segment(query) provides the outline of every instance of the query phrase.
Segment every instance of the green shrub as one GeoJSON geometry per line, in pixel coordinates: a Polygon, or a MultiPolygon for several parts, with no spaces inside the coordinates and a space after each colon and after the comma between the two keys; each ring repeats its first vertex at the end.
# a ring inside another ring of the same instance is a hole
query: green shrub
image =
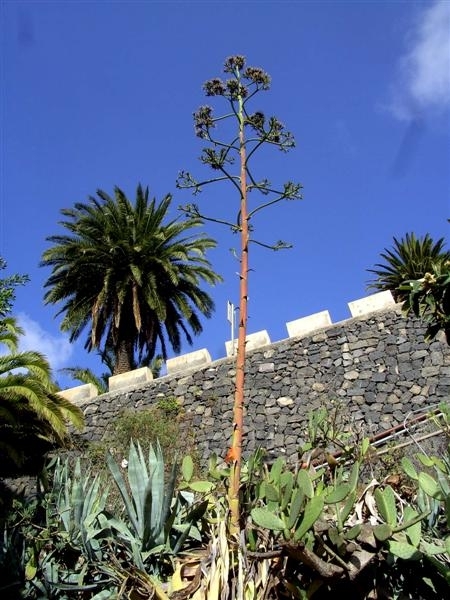
{"type": "MultiPolygon", "coordinates": [[[[189,454],[193,457],[195,472],[199,472],[199,458],[195,448],[195,438],[191,422],[188,415],[184,412],[176,399],[172,397],[160,399],[156,406],[143,410],[127,410],[122,413],[115,422],[110,425],[101,441],[97,442],[92,442],[82,451],[90,469],[96,472],[105,474],[107,470],[105,459],[107,453],[111,453],[119,465],[123,465],[122,470],[126,470],[126,463],[131,442],[139,443],[144,453],[148,454],[150,447],[159,443],[165,458],[166,471],[170,470],[176,458],[181,458],[189,454]]],[[[108,502],[108,507],[113,508],[119,500],[117,490],[112,490],[108,502]]]]}
{"type": "Polygon", "coordinates": [[[158,400],[157,405],[157,409],[169,416],[173,415],[174,416],[178,415],[183,411],[177,399],[172,396],[168,397],[164,397],[158,400]]]}

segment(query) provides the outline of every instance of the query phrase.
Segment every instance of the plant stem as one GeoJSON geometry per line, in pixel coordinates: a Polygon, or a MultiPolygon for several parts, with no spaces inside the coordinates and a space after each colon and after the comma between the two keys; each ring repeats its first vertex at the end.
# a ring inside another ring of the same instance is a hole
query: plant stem
{"type": "Polygon", "coordinates": [[[238,113],[239,123],[240,171],[240,214],[241,220],[240,224],[241,242],[239,316],[238,344],[236,362],[236,381],[233,414],[233,433],[231,446],[233,461],[230,472],[230,481],[228,495],[230,514],[229,531],[231,535],[237,535],[240,530],[240,513],[239,492],[242,457],[243,422],[246,344],[248,310],[249,234],[247,206],[247,185],[246,154],[244,121],[243,98],[239,94],[239,109],[238,113]]]}

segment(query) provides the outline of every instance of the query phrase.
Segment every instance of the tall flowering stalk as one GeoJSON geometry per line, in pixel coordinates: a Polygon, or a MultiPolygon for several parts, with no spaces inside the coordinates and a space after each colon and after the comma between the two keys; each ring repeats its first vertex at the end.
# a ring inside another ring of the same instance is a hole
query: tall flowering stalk
{"type": "Polygon", "coordinates": [[[240,234],[239,307],[239,317],[232,441],[226,459],[230,464],[230,478],[228,492],[228,501],[230,512],[229,530],[231,535],[237,535],[240,530],[240,510],[239,493],[242,457],[245,370],[248,303],[249,247],[251,242],[273,250],[291,247],[282,241],[272,244],[253,239],[251,219],[261,210],[284,200],[301,199],[301,185],[290,181],[275,189],[267,179],[257,180],[253,172],[253,162],[256,152],[264,145],[272,145],[285,152],[296,146],[293,136],[275,116],[267,118],[261,111],[251,112],[247,106],[255,95],[270,88],[270,76],[260,68],[248,66],[244,57],[237,54],[226,59],[223,70],[228,79],[214,78],[204,84],[204,91],[207,97],[221,96],[228,104],[229,112],[215,117],[212,107],[203,105],[194,114],[195,131],[197,136],[208,143],[203,149],[200,160],[217,174],[213,177],[198,182],[188,171],[181,171],[177,180],[177,188],[191,189],[196,196],[205,185],[226,180],[234,187],[239,201],[239,209],[235,222],[203,215],[196,203],[182,207],[186,215],[226,225],[235,233],[240,234]],[[218,139],[215,133],[217,125],[229,120],[234,123],[229,137],[226,141],[218,139]],[[250,209],[248,202],[248,195],[250,191],[261,193],[261,202],[250,209]]]}

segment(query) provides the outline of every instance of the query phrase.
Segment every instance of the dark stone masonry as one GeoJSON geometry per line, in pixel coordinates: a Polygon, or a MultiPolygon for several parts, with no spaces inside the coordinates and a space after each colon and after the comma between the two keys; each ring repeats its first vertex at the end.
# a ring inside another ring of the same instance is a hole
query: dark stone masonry
{"type": "MultiPolygon", "coordinates": [[[[288,339],[248,352],[246,380],[245,454],[262,445],[272,455],[285,454],[287,458],[296,458],[298,446],[303,442],[308,413],[337,399],[341,411],[357,426],[362,426],[370,434],[376,434],[403,423],[405,418],[449,399],[450,385],[450,349],[441,338],[430,343],[424,341],[424,327],[420,322],[403,318],[400,307],[396,307],[338,323],[303,337],[288,339]]],[[[162,398],[177,398],[193,425],[200,455],[205,460],[213,451],[223,456],[229,443],[232,423],[233,386],[235,371],[233,358],[225,358],[201,368],[159,378],[150,383],[92,398],[84,407],[86,426],[83,437],[90,440],[100,440],[106,425],[125,409],[140,410],[150,406],[162,398]]]]}

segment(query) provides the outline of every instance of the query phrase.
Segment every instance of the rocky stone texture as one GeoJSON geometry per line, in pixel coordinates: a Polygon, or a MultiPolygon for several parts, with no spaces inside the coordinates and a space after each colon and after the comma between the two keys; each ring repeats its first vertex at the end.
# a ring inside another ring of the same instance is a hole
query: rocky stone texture
{"type": "MultiPolygon", "coordinates": [[[[296,458],[298,446],[304,441],[308,413],[338,400],[340,413],[355,427],[361,426],[369,433],[377,433],[400,424],[414,411],[424,410],[449,398],[450,386],[450,348],[440,339],[430,343],[424,341],[424,327],[417,321],[403,319],[399,306],[329,326],[304,337],[285,340],[248,352],[246,383],[245,453],[261,445],[272,455],[283,453],[290,459],[296,458]]],[[[101,438],[106,426],[125,408],[140,410],[153,404],[163,397],[176,397],[192,420],[200,453],[204,460],[213,452],[223,456],[229,444],[232,428],[233,380],[235,373],[233,358],[225,358],[195,370],[166,376],[125,391],[105,394],[92,399],[82,407],[87,418],[84,437],[92,440],[101,438]]]]}

